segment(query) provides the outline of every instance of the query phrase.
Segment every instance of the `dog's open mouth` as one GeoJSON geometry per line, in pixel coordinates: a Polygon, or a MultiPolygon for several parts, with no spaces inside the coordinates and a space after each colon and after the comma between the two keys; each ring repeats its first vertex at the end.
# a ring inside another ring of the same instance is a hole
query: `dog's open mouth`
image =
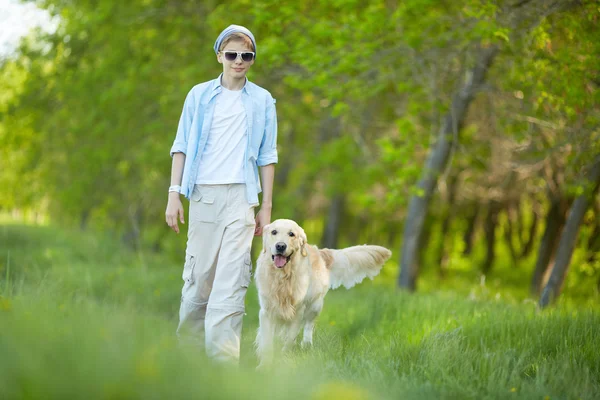
{"type": "Polygon", "coordinates": [[[287,257],[281,254],[275,254],[277,255],[272,255],[272,259],[274,263],[277,268],[283,268],[291,258],[292,253],[291,255],[287,257]]]}

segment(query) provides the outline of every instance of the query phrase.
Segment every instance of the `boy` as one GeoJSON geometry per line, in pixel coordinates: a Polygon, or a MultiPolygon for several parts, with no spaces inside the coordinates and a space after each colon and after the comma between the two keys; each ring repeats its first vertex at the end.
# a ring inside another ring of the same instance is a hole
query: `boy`
{"type": "Polygon", "coordinates": [[[248,81],[245,76],[255,59],[256,43],[253,34],[244,27],[232,24],[221,33],[213,46],[219,63],[223,64],[223,72],[218,78],[195,86],[186,97],[175,140],[171,150],[172,160],[171,184],[166,212],[166,223],[179,234],[178,220],[184,224],[184,213],[180,193],[190,200],[189,223],[179,324],[177,332],[180,339],[204,346],[208,355],[214,359],[238,362],[246,291],[251,277],[251,259],[250,252],[253,234],[259,236],[271,219],[274,166],[277,161],[276,139],[277,133],[275,101],[268,91],[248,81]],[[262,182],[262,205],[255,219],[254,210],[257,204],[262,182]],[[260,165],[261,181],[257,178],[260,165]]]}

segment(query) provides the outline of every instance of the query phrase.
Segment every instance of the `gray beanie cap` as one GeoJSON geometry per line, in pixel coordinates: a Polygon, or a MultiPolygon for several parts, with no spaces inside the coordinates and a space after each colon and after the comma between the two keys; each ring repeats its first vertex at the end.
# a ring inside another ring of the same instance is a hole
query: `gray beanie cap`
{"type": "Polygon", "coordinates": [[[251,39],[254,49],[255,54],[257,50],[256,42],[254,36],[251,31],[244,27],[239,25],[230,25],[221,32],[216,41],[214,45],[214,50],[217,55],[221,44],[226,37],[234,33],[241,33],[247,35],[251,39]]]}

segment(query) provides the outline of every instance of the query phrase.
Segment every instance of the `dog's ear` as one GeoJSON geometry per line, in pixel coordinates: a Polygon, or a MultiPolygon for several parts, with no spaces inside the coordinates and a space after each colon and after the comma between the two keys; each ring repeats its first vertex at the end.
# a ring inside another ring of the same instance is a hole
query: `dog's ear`
{"type": "Polygon", "coordinates": [[[299,228],[299,239],[301,250],[301,255],[305,257],[307,256],[307,252],[305,247],[307,243],[307,237],[304,231],[300,226],[299,228]]]}
{"type": "Polygon", "coordinates": [[[263,238],[263,246],[262,253],[266,253],[267,243],[267,237],[271,230],[271,224],[269,224],[265,226],[264,225],[262,234],[263,238]]]}

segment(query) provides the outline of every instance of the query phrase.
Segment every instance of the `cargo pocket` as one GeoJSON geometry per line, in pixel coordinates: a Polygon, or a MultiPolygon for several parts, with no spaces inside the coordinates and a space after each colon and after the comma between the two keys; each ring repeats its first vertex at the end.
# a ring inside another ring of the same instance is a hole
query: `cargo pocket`
{"type": "Polygon", "coordinates": [[[192,285],[194,282],[194,270],[196,262],[196,257],[186,252],[186,257],[182,278],[184,280],[185,284],[192,285]]]}
{"type": "Polygon", "coordinates": [[[250,251],[247,251],[244,256],[244,259],[241,274],[240,273],[241,281],[241,286],[244,288],[248,288],[249,284],[251,280],[251,274],[252,268],[251,255],[250,251]]]}
{"type": "Polygon", "coordinates": [[[195,186],[191,197],[190,218],[198,222],[213,223],[217,220],[217,209],[215,203],[215,195],[209,191],[206,191],[195,186]]]}
{"type": "Polygon", "coordinates": [[[251,207],[246,210],[245,220],[245,224],[249,226],[255,226],[256,222],[255,217],[255,211],[254,213],[255,207],[251,207]]]}

